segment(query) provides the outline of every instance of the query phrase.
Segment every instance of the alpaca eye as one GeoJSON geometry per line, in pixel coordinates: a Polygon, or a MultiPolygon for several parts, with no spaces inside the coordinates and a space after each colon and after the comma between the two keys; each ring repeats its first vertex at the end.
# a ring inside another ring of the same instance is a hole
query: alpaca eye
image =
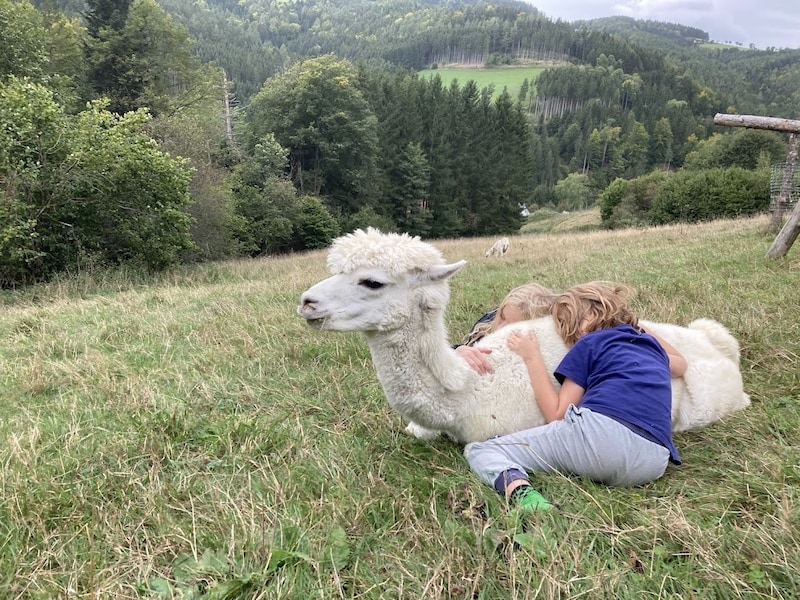
{"type": "Polygon", "coordinates": [[[369,279],[364,279],[359,282],[359,285],[362,285],[372,290],[377,290],[382,288],[385,284],[381,282],[375,280],[369,279]]]}

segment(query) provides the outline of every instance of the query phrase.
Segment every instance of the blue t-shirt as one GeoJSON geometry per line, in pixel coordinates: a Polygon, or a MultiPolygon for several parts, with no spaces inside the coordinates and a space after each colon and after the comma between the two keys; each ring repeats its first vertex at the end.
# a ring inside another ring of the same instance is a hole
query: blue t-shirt
{"type": "Polygon", "coordinates": [[[562,383],[567,377],[586,390],[579,405],[593,411],[640,427],[669,449],[672,461],[680,465],[679,454],[673,443],[671,432],[671,379],[667,354],[655,338],[628,325],[621,325],[611,328],[594,331],[580,337],[555,370],[555,378],[562,383]]]}

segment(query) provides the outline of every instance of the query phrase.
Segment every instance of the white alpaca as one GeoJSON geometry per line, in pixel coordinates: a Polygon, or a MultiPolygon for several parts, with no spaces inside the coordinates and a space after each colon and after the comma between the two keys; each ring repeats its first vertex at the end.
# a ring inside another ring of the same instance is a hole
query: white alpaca
{"type": "Polygon", "coordinates": [[[492,247],[487,250],[484,254],[485,257],[494,256],[502,256],[509,250],[510,246],[510,241],[508,237],[503,237],[495,242],[492,247]]]}
{"type": "MultiPolygon", "coordinates": [[[[407,431],[421,438],[430,439],[442,431],[458,442],[480,441],[545,423],[535,400],[527,371],[521,359],[507,348],[506,340],[511,330],[536,330],[548,370],[551,374],[567,351],[550,316],[509,325],[483,339],[480,344],[493,349],[489,357],[495,373],[479,377],[450,347],[444,324],[444,312],[449,300],[448,278],[464,266],[465,260],[448,265],[438,249],[406,234],[384,234],[370,227],[336,239],[326,260],[333,275],[303,292],[298,312],[315,329],[337,331],[361,331],[365,335],[380,382],[390,405],[409,421],[407,431]]],[[[685,327],[660,323],[642,322],[676,347],[690,364],[684,377],[673,380],[673,430],[682,431],[705,426],[748,406],[750,398],[743,392],[738,343],[722,325],[709,319],[701,319],[685,327]]]]}

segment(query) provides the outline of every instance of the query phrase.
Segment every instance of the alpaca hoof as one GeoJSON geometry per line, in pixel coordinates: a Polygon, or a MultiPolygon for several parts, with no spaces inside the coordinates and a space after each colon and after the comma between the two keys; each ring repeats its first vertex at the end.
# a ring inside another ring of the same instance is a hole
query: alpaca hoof
{"type": "Polygon", "coordinates": [[[419,439],[426,440],[432,440],[438,437],[440,433],[439,431],[428,429],[421,426],[413,422],[409,422],[405,429],[406,432],[419,439]]]}

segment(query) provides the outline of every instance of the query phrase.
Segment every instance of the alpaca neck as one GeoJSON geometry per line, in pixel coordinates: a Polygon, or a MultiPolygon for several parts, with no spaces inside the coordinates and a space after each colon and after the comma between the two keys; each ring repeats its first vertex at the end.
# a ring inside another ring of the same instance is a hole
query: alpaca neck
{"type": "Polygon", "coordinates": [[[408,323],[421,323],[412,319],[403,327],[389,332],[371,332],[366,335],[378,376],[390,405],[407,418],[427,428],[436,429],[445,428],[452,421],[453,411],[447,404],[448,392],[463,387],[468,369],[467,364],[455,354],[448,343],[443,318],[428,319],[425,327],[413,326],[408,323]]]}

